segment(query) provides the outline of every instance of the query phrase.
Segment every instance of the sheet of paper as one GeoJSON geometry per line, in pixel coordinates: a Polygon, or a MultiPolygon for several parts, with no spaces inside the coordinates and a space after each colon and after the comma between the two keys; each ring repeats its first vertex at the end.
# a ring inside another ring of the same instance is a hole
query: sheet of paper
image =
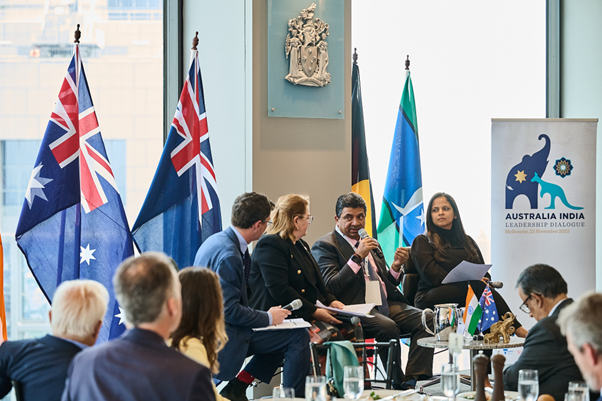
{"type": "Polygon", "coordinates": [[[272,325],[265,327],[252,329],[255,331],[276,330],[293,329],[303,328],[307,328],[311,327],[311,324],[302,319],[298,318],[299,319],[287,319],[283,321],[283,323],[276,325],[272,325]]]}
{"type": "Polygon", "coordinates": [[[374,305],[381,306],[382,304],[381,290],[381,286],[379,281],[367,281],[366,283],[365,298],[365,302],[369,304],[369,303],[373,303],[374,305]]]}
{"type": "Polygon", "coordinates": [[[485,275],[492,265],[486,264],[476,264],[465,261],[462,262],[449,272],[442,282],[442,284],[447,284],[457,282],[467,281],[472,280],[481,280],[485,275]]]}
{"type": "Polygon", "coordinates": [[[323,304],[319,301],[317,301],[316,304],[317,307],[333,311],[339,314],[356,316],[373,317],[372,315],[367,314],[374,308],[375,304],[373,303],[346,305],[342,310],[337,308],[328,307],[323,304]]]}

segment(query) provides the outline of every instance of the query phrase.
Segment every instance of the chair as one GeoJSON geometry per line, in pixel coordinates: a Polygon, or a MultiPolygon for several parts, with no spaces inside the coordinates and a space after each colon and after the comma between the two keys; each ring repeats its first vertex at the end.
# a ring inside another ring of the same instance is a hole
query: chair
{"type": "MultiPolygon", "coordinates": [[[[378,348],[388,348],[388,361],[384,377],[380,380],[376,373],[374,379],[365,379],[364,382],[372,383],[377,382],[383,382],[384,379],[386,389],[391,389],[393,364],[395,352],[398,345],[397,341],[391,340],[388,342],[377,342],[373,343],[357,342],[352,344],[356,350],[361,348],[362,364],[367,364],[368,349],[373,349],[374,355],[378,355],[378,348]]],[[[319,354],[319,350],[327,350],[330,348],[330,344],[320,344],[310,343],[310,349],[312,361],[312,371],[314,375],[321,375],[321,368],[319,354]]]]}

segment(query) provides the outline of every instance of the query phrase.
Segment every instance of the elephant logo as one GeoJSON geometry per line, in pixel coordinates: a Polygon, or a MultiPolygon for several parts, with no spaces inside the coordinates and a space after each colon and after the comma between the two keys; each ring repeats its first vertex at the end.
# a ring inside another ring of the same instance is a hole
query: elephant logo
{"type": "Polygon", "coordinates": [[[538,209],[538,191],[539,183],[533,180],[534,176],[542,177],[548,164],[548,158],[551,146],[551,141],[547,134],[542,134],[537,138],[540,140],[544,139],[545,143],[542,149],[531,155],[527,155],[523,156],[522,161],[510,169],[506,182],[506,197],[505,195],[506,204],[505,209],[512,209],[516,197],[520,195],[525,195],[529,200],[531,209],[538,209]]]}

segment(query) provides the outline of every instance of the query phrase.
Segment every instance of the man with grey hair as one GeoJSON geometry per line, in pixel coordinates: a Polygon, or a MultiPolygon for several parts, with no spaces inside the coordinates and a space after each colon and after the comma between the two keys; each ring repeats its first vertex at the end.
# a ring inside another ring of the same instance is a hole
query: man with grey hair
{"type": "MultiPolygon", "coordinates": [[[[597,392],[602,389],[602,294],[598,293],[589,293],[584,295],[576,302],[566,308],[562,311],[558,320],[558,324],[561,328],[562,333],[567,337],[568,348],[588,385],[591,391],[597,392]]],[[[597,400],[602,401],[602,396],[597,400]]]]}
{"type": "Polygon", "coordinates": [[[523,352],[516,363],[508,367],[504,372],[505,390],[517,391],[519,371],[523,369],[534,369],[538,371],[539,387],[539,394],[548,394],[561,401],[567,391],[569,382],[583,380],[580,372],[567,348],[567,342],[556,323],[561,310],[568,308],[574,301],[567,296],[568,287],[566,282],[558,271],[549,265],[537,264],[528,267],[520,274],[516,285],[519,296],[523,302],[519,309],[534,318],[537,322],[529,332],[525,340],[523,352]]]}
{"type": "Polygon", "coordinates": [[[167,346],[166,341],[171,333],[179,326],[182,310],[181,289],[175,266],[165,254],[149,252],[139,256],[126,259],[118,268],[113,279],[117,299],[124,310],[128,327],[132,327],[120,338],[85,351],[76,356],[70,366],[62,400],[80,400],[84,401],[117,400],[125,401],[146,400],[192,400],[215,401],[210,370],[167,346]]]}
{"type": "Polygon", "coordinates": [[[12,387],[11,381],[15,381],[15,391],[20,394],[20,400],[60,400],[64,387],[69,365],[76,354],[95,343],[106,311],[109,298],[108,292],[100,283],[89,280],[74,280],[64,282],[56,289],[49,316],[53,334],[41,338],[16,341],[5,341],[0,347],[0,399],[8,394],[12,387]]]}

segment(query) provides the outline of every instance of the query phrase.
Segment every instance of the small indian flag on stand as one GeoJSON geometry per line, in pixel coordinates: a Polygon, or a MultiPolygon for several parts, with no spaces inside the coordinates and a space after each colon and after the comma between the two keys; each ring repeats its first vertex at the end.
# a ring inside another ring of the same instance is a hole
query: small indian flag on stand
{"type": "Polygon", "coordinates": [[[466,305],[464,313],[463,318],[465,329],[470,335],[474,335],[478,327],[481,318],[483,313],[482,309],[474,293],[469,283],[466,301],[466,305]]]}

